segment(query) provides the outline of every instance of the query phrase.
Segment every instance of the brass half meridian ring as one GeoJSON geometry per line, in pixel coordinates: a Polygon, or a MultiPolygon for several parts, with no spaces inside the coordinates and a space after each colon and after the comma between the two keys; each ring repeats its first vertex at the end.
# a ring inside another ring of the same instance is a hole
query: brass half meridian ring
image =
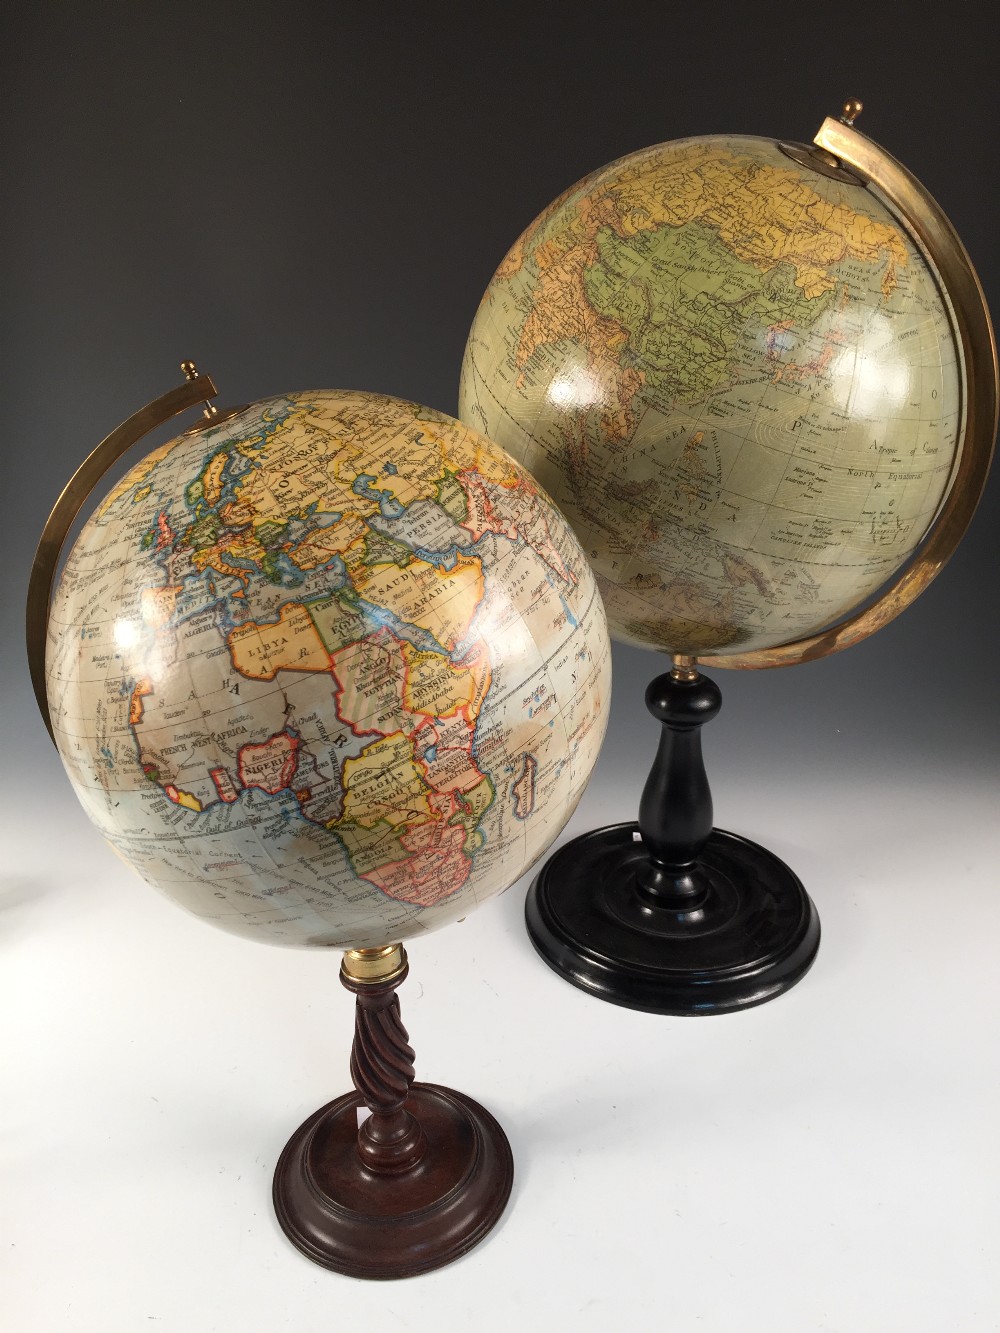
{"type": "Polygon", "coordinates": [[[757,669],[784,666],[817,659],[858,643],[894,619],[930,584],[954,552],[967,529],[981,496],[990,467],[997,427],[998,389],[997,348],[983,290],[969,257],[950,221],[930,194],[899,162],[861,133],[838,120],[827,117],[813,141],[863,177],[880,192],[938,274],[951,307],[951,313],[965,368],[965,421],[952,483],[917,555],[875,603],[820,633],[775,647],[742,653],[699,656],[699,663],[734,669],[757,669]]]}
{"type": "MultiPolygon", "coordinates": [[[[28,586],[26,620],[26,643],[30,675],[37,703],[50,738],[54,739],[45,686],[45,654],[48,616],[55,575],[61,551],[70,528],[96,484],[111,466],[146,434],[185,410],[202,405],[217,396],[218,392],[210,376],[198,374],[193,368],[186,382],[155,399],[130,417],[107,436],[80,465],[60,495],[46,523],[34,557],[28,586]]],[[[206,427],[225,419],[217,415],[203,421],[206,427]]]]}

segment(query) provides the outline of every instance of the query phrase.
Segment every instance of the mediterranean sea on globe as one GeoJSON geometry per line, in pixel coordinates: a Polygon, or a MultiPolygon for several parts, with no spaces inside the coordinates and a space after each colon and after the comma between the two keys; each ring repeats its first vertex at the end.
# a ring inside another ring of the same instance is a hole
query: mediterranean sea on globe
{"type": "Polygon", "coordinates": [[[86,523],[69,557],[51,606],[46,664],[47,692],[56,742],[83,807],[110,843],[147,881],[205,920],[241,935],[288,945],[367,947],[405,939],[459,917],[516,880],[549,845],[571,815],[592,770],[606,726],[610,688],[610,651],[604,614],[589,566],[567,524],[527,472],[488,440],[441,413],[388,397],[326,390],[270,399],[155,450],[127,474],[86,523]]]}
{"type": "Polygon", "coordinates": [[[566,513],[595,569],[613,635],[630,643],[692,655],[742,653],[810,635],[835,622],[875,593],[911,556],[932,522],[957,467],[963,412],[963,368],[948,301],[930,264],[874,187],[820,174],[762,138],[712,136],[664,143],[598,169],[555,201],[523,233],[496,271],[473,322],[463,366],[459,414],[526,465],[566,513]]]}

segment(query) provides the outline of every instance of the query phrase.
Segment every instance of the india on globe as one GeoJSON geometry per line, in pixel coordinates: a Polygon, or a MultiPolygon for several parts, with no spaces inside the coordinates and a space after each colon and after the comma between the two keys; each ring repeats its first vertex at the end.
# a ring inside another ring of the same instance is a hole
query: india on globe
{"type": "Polygon", "coordinates": [[[392,397],[321,390],[272,398],[177,438],[150,453],[117,484],[82,529],[62,573],[49,614],[46,689],[54,736],[78,797],[104,836],[147,881],[202,918],[239,935],[285,944],[371,949],[454,920],[517,879],[548,846],[569,818],[591,773],[606,726],[610,688],[610,654],[604,613],[588,563],[567,524],[528,473],[488,440],[443,414],[392,397]]]}
{"type": "Polygon", "coordinates": [[[595,570],[613,634],[624,641],[692,656],[741,654],[798,639],[831,625],[875,593],[912,555],[935,518],[959,462],[964,368],[947,298],[930,263],[878,190],[845,170],[820,171],[772,140],[711,136],[668,142],[623,158],[586,177],[547,208],[516,241],[490,282],[471,329],[463,367],[459,414],[525,464],[567,515],[595,570]]]}

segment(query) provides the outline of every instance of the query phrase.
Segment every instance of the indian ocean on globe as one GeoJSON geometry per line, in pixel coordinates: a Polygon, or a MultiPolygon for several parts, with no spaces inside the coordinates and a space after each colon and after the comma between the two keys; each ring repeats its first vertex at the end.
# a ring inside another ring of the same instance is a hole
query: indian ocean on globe
{"type": "Polygon", "coordinates": [[[648,686],[645,704],[660,726],[659,748],[640,802],[639,820],[586,833],[559,849],[538,873],[526,906],[529,935],[545,960],[568,980],[605,1000],[662,1013],[716,1013],[762,1003],[794,985],[810,967],[820,942],[819,915],[794,872],[767,849],[716,827],[700,747],[700,726],[718,713],[722,695],[698,664],[751,668],[795,664],[854,644],[896,616],[935,576],[961,539],[985,482],[996,426],[997,378],[993,332],[976,273],[948,219],[913,175],[852,126],[862,104],[851,99],[838,123],[828,117],[810,147],[753,137],[709,136],[662,143],[602,167],[560,196],[523,232],[496,270],[472,324],[462,370],[459,414],[524,462],[567,515],[595,570],[614,638],[672,654],[672,668],[648,686]]]}
{"type": "Polygon", "coordinates": [[[883,197],[846,169],[823,173],[767,138],[711,136],[664,143],[618,160],[584,178],[547,208],[518,238],[490,282],[471,329],[463,367],[459,414],[525,464],[564,510],[594,566],[613,635],[626,642],[689,655],[743,653],[798,639],[839,619],[876,591],[912,555],[943,500],[956,464],[962,412],[961,363],[946,299],[930,264],[883,197]]]}
{"type": "Polygon", "coordinates": [[[79,799],[103,835],[143,878],[199,917],[236,934],[286,945],[368,948],[405,939],[458,918],[517,879],[551,842],[571,814],[593,769],[608,715],[610,657],[603,610],[586,560],[565,521],[527,472],[488,440],[440,412],[367,393],[320,391],[272,398],[170,441],[132,468],[86,523],[66,563],[49,612],[46,684],[54,737],[79,799]]]}

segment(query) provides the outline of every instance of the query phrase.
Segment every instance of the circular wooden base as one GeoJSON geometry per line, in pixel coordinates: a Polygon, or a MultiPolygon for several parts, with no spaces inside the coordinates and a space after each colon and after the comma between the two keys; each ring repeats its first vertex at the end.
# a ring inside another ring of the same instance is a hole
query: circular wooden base
{"type": "Polygon", "coordinates": [[[587,992],[612,1003],[649,1012],[679,1015],[711,1014],[746,1008],[771,1000],[801,979],[815,958],[820,938],[819,915],[795,873],[768,850],[739,836],[714,829],[692,872],[705,893],[697,910],[671,911],[655,906],[637,890],[637,875],[649,859],[634,822],[594,830],[566,844],[545,863],[529,890],[526,906],[527,931],[538,953],[560,975],[587,992]]]}
{"type": "Polygon", "coordinates": [[[507,1136],[489,1112],[465,1095],[433,1084],[413,1083],[405,1107],[419,1121],[428,1145],[418,1165],[397,1174],[375,1174],[362,1163],[357,1150],[359,1094],[346,1094],[317,1111],[293,1134],[276,1165],[272,1199],[280,1226],[294,1245],[318,1264],[352,1276],[377,1280],[408,1277],[445,1265],[473,1248],[497,1222],[507,1203],[513,1182],[513,1163],[507,1136]]]}

